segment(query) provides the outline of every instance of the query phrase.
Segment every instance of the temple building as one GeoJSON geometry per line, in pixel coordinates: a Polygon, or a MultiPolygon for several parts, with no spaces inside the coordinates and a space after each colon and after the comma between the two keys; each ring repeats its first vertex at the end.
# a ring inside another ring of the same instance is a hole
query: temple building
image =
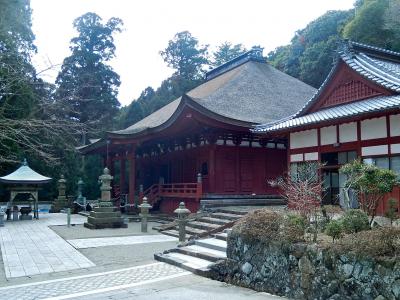
{"type": "Polygon", "coordinates": [[[253,195],[270,196],[277,195],[278,191],[268,185],[267,180],[278,176],[286,170],[287,163],[286,136],[260,137],[249,130],[257,125],[273,122],[294,114],[315,94],[316,90],[310,86],[270,66],[263,57],[261,48],[255,47],[252,50],[207,73],[205,82],[142,120],[125,129],[108,133],[107,137],[80,148],[81,154],[100,154],[111,171],[119,169],[119,179],[114,184],[114,189],[129,194],[129,202],[133,204],[137,196],[147,196],[150,203],[159,207],[161,211],[172,212],[183,198],[191,211],[197,210],[201,198],[212,196],[228,197],[232,195],[253,195]]]}
{"type": "MultiPolygon", "coordinates": [[[[314,96],[297,112],[291,116],[277,122],[272,122],[259,126],[253,131],[268,139],[283,140],[288,140],[287,161],[287,169],[294,173],[299,164],[311,161],[318,161],[324,163],[323,171],[324,183],[327,191],[324,197],[324,204],[336,204],[339,200],[340,190],[345,180],[344,175],[339,173],[340,166],[356,158],[360,158],[365,162],[379,167],[393,170],[400,176],[400,53],[353,42],[347,40],[339,53],[337,61],[325,81],[314,96]]],[[[387,209],[387,198],[392,197],[400,201],[400,188],[395,188],[379,206],[378,211],[382,215],[387,209]]]]}

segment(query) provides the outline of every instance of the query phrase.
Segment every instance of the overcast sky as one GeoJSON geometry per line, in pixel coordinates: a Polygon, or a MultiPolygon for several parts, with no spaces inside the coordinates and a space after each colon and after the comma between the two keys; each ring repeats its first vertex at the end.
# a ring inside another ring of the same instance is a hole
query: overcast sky
{"type": "MultiPolygon", "coordinates": [[[[38,48],[38,54],[33,60],[39,72],[51,64],[61,64],[64,58],[69,55],[69,40],[77,34],[72,27],[73,20],[87,12],[95,12],[106,21],[111,17],[120,17],[124,23],[124,31],[116,36],[116,57],[111,64],[116,72],[121,76],[119,99],[122,105],[127,105],[139,96],[141,91],[149,85],[156,89],[161,82],[173,73],[162,60],[159,51],[165,49],[169,40],[178,32],[187,30],[203,44],[208,44],[215,47],[225,41],[244,44],[248,49],[257,44],[263,46],[265,55],[278,46],[288,44],[295,31],[304,27],[311,21],[329,10],[348,9],[352,7],[354,0],[251,0],[244,1],[232,0],[204,0],[198,1],[186,0],[30,0],[33,11],[33,30],[36,36],[35,44],[38,48]]],[[[59,69],[44,74],[45,79],[53,83],[59,69]]]]}

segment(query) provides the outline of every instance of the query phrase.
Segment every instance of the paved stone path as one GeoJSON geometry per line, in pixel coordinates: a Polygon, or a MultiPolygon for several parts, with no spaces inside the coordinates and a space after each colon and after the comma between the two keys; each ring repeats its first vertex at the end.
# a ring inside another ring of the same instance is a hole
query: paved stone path
{"type": "MultiPolygon", "coordinates": [[[[61,225],[66,224],[66,214],[48,214],[41,214],[39,220],[13,221],[7,221],[5,227],[0,227],[0,243],[6,278],[25,276],[64,271],[74,269],[91,267],[95,265],[72,246],[47,227],[53,225],[61,225]]],[[[83,223],[87,219],[79,215],[72,215],[72,223],[79,224],[83,223]]]]}
{"type": "Polygon", "coordinates": [[[155,263],[146,265],[139,266],[118,270],[100,273],[52,280],[41,282],[18,285],[0,288],[0,299],[16,299],[21,300],[46,299],[59,300],[100,293],[113,291],[146,284],[191,274],[191,273],[165,263],[155,263]]]}
{"type": "Polygon", "coordinates": [[[71,245],[77,249],[85,248],[89,248],[109,246],[127,245],[144,244],[162,242],[178,241],[178,239],[174,237],[170,236],[162,235],[145,235],[141,236],[136,236],[114,237],[96,238],[67,240],[71,245]]]}

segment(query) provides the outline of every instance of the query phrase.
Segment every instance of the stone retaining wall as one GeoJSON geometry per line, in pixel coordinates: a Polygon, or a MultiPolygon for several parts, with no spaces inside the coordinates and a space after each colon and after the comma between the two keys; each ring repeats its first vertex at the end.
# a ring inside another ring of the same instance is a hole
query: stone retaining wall
{"type": "Polygon", "coordinates": [[[215,279],[227,282],[261,291],[296,299],[356,299],[369,300],[400,299],[400,260],[390,259],[378,261],[366,258],[361,259],[350,255],[335,255],[330,251],[320,249],[313,245],[301,244],[300,243],[285,247],[272,243],[262,243],[258,241],[245,242],[238,232],[232,231],[228,238],[227,260],[219,262],[213,266],[209,276],[215,279]]]}

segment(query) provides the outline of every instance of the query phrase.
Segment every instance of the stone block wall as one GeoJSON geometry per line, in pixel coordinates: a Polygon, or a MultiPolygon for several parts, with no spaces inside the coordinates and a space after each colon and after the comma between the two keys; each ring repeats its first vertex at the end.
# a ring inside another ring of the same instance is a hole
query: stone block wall
{"type": "Polygon", "coordinates": [[[248,242],[243,239],[238,232],[232,231],[228,238],[227,260],[219,262],[213,266],[209,276],[215,279],[243,286],[277,295],[285,296],[292,299],[355,299],[369,300],[400,299],[400,259],[392,258],[383,259],[379,261],[368,258],[358,258],[348,254],[340,255],[334,254],[328,249],[321,249],[315,246],[301,243],[285,246],[276,243],[255,241],[248,242]]]}

